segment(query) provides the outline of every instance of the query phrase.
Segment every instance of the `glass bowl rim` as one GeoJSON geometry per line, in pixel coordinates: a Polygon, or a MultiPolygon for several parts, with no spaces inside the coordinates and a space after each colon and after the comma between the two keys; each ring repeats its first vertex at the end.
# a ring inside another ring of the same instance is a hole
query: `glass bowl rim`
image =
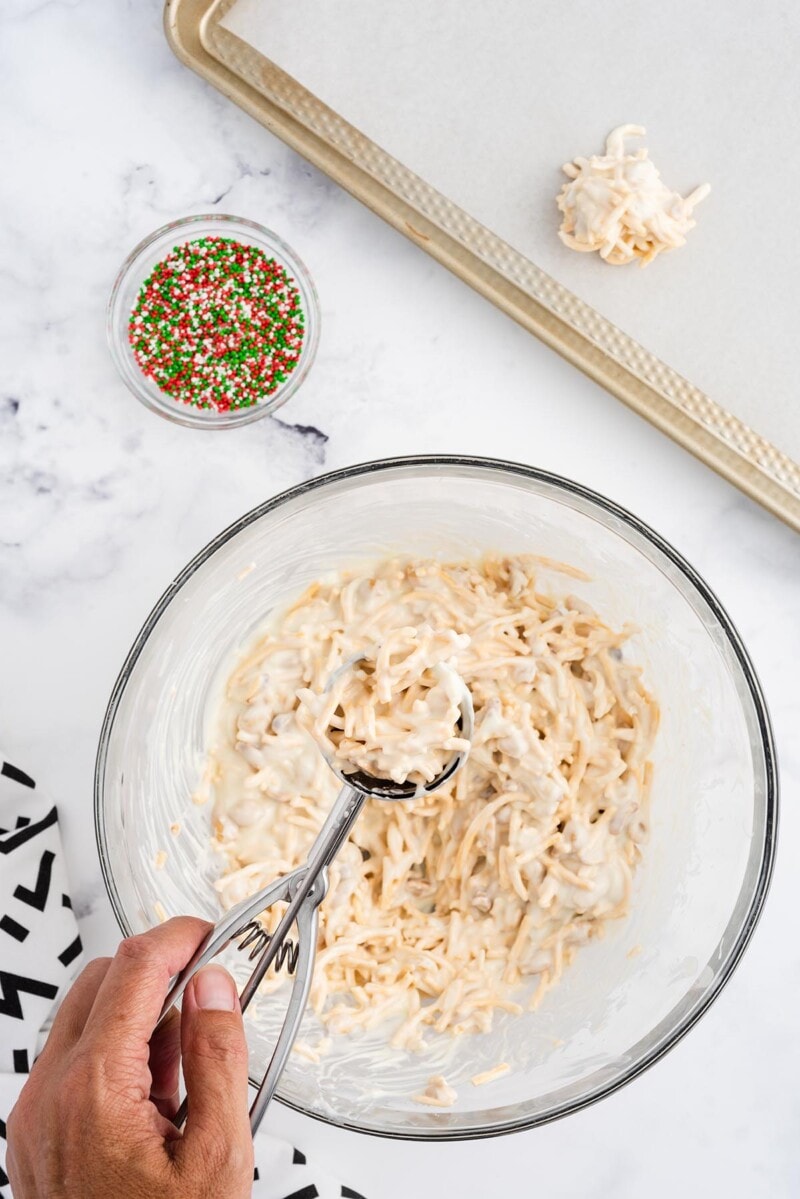
{"type": "Polygon", "coordinates": [[[668,1053],[704,1015],[731,977],[749,943],[764,906],[773,873],[778,825],[779,793],[776,752],[768,707],[754,668],[736,628],[714,592],[690,564],[671,544],[628,510],[591,489],[554,473],[513,461],[478,456],[437,454],[402,456],[373,460],[327,472],[280,492],[239,517],[203,547],[166,588],[149,613],[125,659],[111,693],[101,729],[95,766],[93,792],[95,832],[104,884],[121,932],[126,936],[133,934],[118,896],[106,850],[103,786],[106,753],[115,717],[126,686],[147,641],[167,607],[186,582],[220,548],[248,526],[283,505],[327,486],[385,472],[423,467],[484,469],[544,484],[560,492],[583,499],[631,529],[664,555],[706,603],[741,670],[756,716],[765,782],[764,832],[759,872],[737,937],[704,994],[665,1037],[617,1077],[553,1109],[485,1127],[429,1129],[383,1129],[367,1127],[352,1120],[310,1110],[277,1094],[278,1101],[299,1113],[335,1127],[393,1140],[446,1142],[483,1139],[537,1127],[589,1107],[628,1084],[668,1053]]]}
{"type": "Polygon", "coordinates": [[[316,287],[306,264],[292,246],[270,228],[251,219],[227,213],[201,213],[177,218],[162,225],[140,240],[124,259],[116,274],[106,307],[106,340],[118,375],[131,394],[150,411],[174,423],[195,429],[216,430],[239,428],[274,413],[288,401],[306,378],[316,358],[320,333],[320,308],[316,287]],[[219,225],[222,236],[227,228],[233,236],[237,227],[264,251],[271,250],[284,259],[300,291],[306,315],[306,333],[296,368],[269,399],[251,407],[206,415],[164,394],[163,399],[152,396],[126,354],[121,330],[119,309],[123,289],[133,275],[139,272],[139,264],[150,248],[169,233],[179,244],[193,228],[205,224],[219,225]]]}

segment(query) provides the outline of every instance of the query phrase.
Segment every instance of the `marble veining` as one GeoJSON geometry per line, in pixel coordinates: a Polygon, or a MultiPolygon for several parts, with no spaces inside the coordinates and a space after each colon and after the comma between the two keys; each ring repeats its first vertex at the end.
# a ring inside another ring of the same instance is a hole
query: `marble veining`
{"type": "Polygon", "coordinates": [[[800,539],[498,313],[179,64],[164,43],[159,0],[5,0],[0,11],[0,121],[11,153],[0,176],[0,622],[3,670],[0,731],[4,753],[35,774],[60,807],[78,914],[90,953],[111,952],[119,935],[101,881],[92,828],[92,769],[103,711],[122,660],[153,602],[192,555],[227,524],[274,493],[328,469],[383,455],[445,451],[493,455],[529,462],[579,480],[635,511],[676,545],[718,592],[747,644],[763,682],[776,727],[785,799],[774,887],[754,942],[725,993],[681,1045],[645,1077],[601,1105],[548,1128],[496,1142],[443,1146],[393,1144],[340,1132],[276,1107],[267,1121],[374,1199],[399,1199],[409,1188],[432,1199],[446,1183],[467,1199],[531,1186],[554,1199],[723,1194],[787,1199],[799,1192],[800,1051],[792,1013],[800,966],[796,921],[800,892],[800,817],[792,799],[800,784],[800,697],[795,678],[800,652],[800,539]],[[274,416],[235,432],[211,433],[175,427],[140,406],[117,377],[105,344],[105,307],[117,267],[139,239],[167,220],[202,211],[224,211],[262,221],[284,237],[306,261],[319,290],[322,319],[318,361],[297,395],[274,416]]]}

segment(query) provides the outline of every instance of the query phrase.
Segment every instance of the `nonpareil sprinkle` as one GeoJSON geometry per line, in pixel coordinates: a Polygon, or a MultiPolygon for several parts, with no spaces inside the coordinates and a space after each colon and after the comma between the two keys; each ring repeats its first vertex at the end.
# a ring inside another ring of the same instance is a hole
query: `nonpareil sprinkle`
{"type": "Polygon", "coordinates": [[[199,408],[224,412],[252,407],[276,392],[298,365],[305,333],[305,316],[298,287],[282,265],[259,248],[225,237],[207,236],[176,246],[155,266],[141,288],[129,322],[129,342],[141,371],[173,399],[199,408]]]}

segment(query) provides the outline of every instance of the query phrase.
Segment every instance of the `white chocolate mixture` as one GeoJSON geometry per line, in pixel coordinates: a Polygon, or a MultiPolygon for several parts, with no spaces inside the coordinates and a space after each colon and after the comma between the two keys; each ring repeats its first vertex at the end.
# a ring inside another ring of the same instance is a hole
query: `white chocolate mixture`
{"type": "Polygon", "coordinates": [[[448,664],[456,652],[468,648],[469,636],[424,626],[392,629],[359,662],[348,664],[321,695],[308,689],[301,689],[298,720],[314,737],[325,756],[349,774],[354,766],[378,779],[427,784],[437,778],[457,753],[470,750],[470,742],[457,735],[463,684],[448,664]]]}
{"type": "MultiPolygon", "coordinates": [[[[536,579],[544,563],[531,556],[453,562],[385,560],[363,573],[348,572],[317,582],[269,624],[231,676],[211,763],[216,843],[226,867],[217,885],[225,908],[301,863],[340,787],[304,724],[317,719],[327,728],[338,711],[333,699],[319,700],[331,674],[356,652],[382,658],[373,675],[350,681],[337,699],[355,699],[355,716],[338,707],[339,725],[331,742],[363,754],[371,770],[437,772],[436,736],[453,736],[453,697],[437,672],[448,661],[471,689],[476,727],[467,765],[439,791],[408,802],[369,801],[330,871],[330,890],[320,910],[320,936],[310,1003],[331,1032],[343,1034],[392,1021],[392,1044],[421,1052],[426,1027],[458,1034],[490,1030],[495,1012],[535,1007],[581,945],[603,934],[607,922],[626,914],[633,876],[647,832],[650,754],[658,721],[658,709],[624,647],[631,630],[614,630],[574,595],[552,596],[536,579]],[[409,698],[392,717],[392,699],[401,689],[409,698]],[[435,737],[425,724],[432,709],[435,737]]],[[[278,920],[278,911],[264,915],[268,928],[278,920]]],[[[439,1087],[428,1102],[443,1102],[439,1087]]],[[[560,573],[584,577],[566,566],[560,573]]]]}
{"type": "Polygon", "coordinates": [[[636,260],[644,267],[661,252],[684,245],[687,233],[694,227],[693,210],[710,192],[709,184],[701,185],[685,198],[667,188],[644,148],[628,152],[625,145],[626,139],[644,136],[646,131],[642,126],[624,125],[612,131],[607,140],[605,154],[576,158],[562,167],[568,178],[557,198],[558,209],[564,214],[559,236],[569,248],[583,252],[598,252],[605,261],[617,266],[636,260]]]}

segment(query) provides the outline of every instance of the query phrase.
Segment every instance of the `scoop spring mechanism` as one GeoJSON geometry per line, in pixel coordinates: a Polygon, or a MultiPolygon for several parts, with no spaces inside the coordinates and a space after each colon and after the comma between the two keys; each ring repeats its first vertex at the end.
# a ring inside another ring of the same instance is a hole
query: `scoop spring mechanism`
{"type": "MultiPolygon", "coordinates": [[[[239,935],[239,943],[236,947],[239,952],[245,952],[249,949],[248,957],[250,961],[254,961],[270,943],[271,935],[261,925],[257,920],[252,920],[239,935]]],[[[299,946],[290,938],[286,938],[280,947],[273,963],[273,968],[277,973],[285,968],[288,975],[293,975],[296,971],[299,954],[299,946]]]]}

